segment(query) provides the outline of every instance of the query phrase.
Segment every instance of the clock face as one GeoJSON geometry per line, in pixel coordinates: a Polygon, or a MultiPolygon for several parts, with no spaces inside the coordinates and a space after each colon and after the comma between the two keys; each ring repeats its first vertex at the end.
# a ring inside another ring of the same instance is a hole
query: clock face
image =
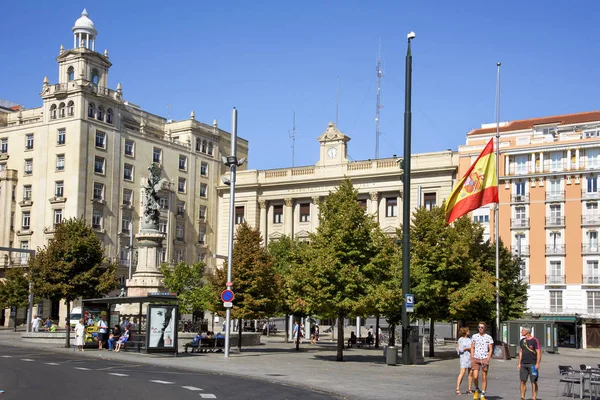
{"type": "Polygon", "coordinates": [[[329,158],[335,158],[337,154],[337,149],[335,148],[329,148],[327,152],[329,158]]]}

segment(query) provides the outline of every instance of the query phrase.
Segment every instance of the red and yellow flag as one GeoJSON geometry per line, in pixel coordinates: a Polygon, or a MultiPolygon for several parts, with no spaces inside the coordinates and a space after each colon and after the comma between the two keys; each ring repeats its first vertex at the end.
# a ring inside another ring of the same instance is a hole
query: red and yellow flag
{"type": "Polygon", "coordinates": [[[445,203],[446,226],[454,220],[484,205],[491,203],[498,202],[498,182],[496,172],[495,158],[493,141],[493,137],[454,189],[450,196],[445,203]]]}

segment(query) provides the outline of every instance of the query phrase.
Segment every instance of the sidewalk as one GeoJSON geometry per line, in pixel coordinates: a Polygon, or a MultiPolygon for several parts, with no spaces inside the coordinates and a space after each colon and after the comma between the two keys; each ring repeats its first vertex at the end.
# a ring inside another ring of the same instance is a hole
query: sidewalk
{"type": "MultiPolygon", "coordinates": [[[[0,345],[23,347],[62,353],[66,352],[79,357],[100,358],[125,362],[145,363],[188,370],[248,377],[316,389],[352,399],[438,399],[471,398],[467,395],[456,396],[454,392],[459,365],[452,345],[436,347],[436,352],[444,357],[425,358],[426,365],[401,366],[386,366],[382,349],[344,349],[344,362],[336,362],[335,342],[321,342],[316,345],[302,344],[299,352],[295,351],[293,343],[285,344],[281,335],[267,338],[263,336],[264,345],[253,347],[243,348],[241,354],[233,347],[229,358],[225,359],[223,353],[203,354],[180,354],[176,357],[128,352],[119,353],[91,350],[74,354],[71,349],[52,348],[44,344],[20,342],[20,333],[1,331],[0,336],[0,345]]],[[[581,362],[595,366],[600,360],[600,352],[568,349],[561,349],[561,354],[544,354],[540,371],[540,391],[538,399],[563,398],[556,395],[558,379],[558,364],[578,366],[581,362]]],[[[492,360],[488,382],[488,400],[519,399],[517,361],[513,359],[509,361],[492,360]]],[[[466,391],[466,379],[461,388],[466,391]]],[[[530,385],[527,391],[530,399],[530,385]]]]}

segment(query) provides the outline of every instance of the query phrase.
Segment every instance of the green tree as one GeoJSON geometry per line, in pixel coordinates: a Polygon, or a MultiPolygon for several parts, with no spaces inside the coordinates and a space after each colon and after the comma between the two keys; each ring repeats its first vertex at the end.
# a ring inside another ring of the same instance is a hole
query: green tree
{"type": "MultiPolygon", "coordinates": [[[[116,264],[106,264],[101,242],[92,229],[81,219],[64,219],[57,227],[53,239],[30,260],[29,265],[34,292],[37,296],[54,300],[64,299],[67,307],[67,321],[70,320],[70,303],[77,298],[95,298],[106,294],[117,287],[118,283],[116,276],[116,264]]],[[[66,334],[65,347],[70,347],[70,335],[66,334]]]]}
{"type": "MultiPolygon", "coordinates": [[[[275,299],[276,288],[280,285],[279,278],[275,273],[273,266],[273,260],[267,251],[262,245],[262,239],[258,229],[249,227],[248,223],[244,222],[238,226],[233,249],[232,272],[232,288],[235,294],[231,314],[232,318],[241,320],[248,319],[262,319],[272,315],[276,309],[277,303],[275,299]]],[[[220,293],[225,287],[227,275],[227,270],[225,266],[223,268],[217,269],[209,276],[213,289],[213,304],[220,301],[220,293]]],[[[241,338],[242,330],[240,325],[238,346],[241,350],[241,338]]]]}
{"type": "Polygon", "coordinates": [[[284,235],[277,240],[271,240],[267,246],[267,250],[273,261],[274,273],[278,276],[281,283],[275,290],[275,313],[279,315],[285,314],[285,341],[288,342],[288,337],[289,325],[288,316],[292,311],[287,302],[289,295],[289,291],[287,286],[284,282],[290,279],[291,268],[298,258],[297,253],[297,247],[299,243],[294,241],[288,235],[284,235]]]}
{"type": "Polygon", "coordinates": [[[181,262],[172,268],[164,264],[159,268],[164,277],[163,284],[169,291],[177,293],[179,301],[180,312],[183,314],[192,313],[195,311],[208,309],[213,293],[212,287],[205,282],[205,264],[200,262],[190,265],[185,262],[181,262]]]}
{"type": "Polygon", "coordinates": [[[288,301],[292,309],[299,313],[338,319],[337,360],[343,362],[344,336],[343,321],[346,316],[360,314],[367,308],[362,298],[367,295],[370,283],[368,266],[376,253],[377,249],[371,237],[376,227],[373,217],[366,214],[358,202],[358,194],[349,179],[344,179],[334,192],[330,192],[329,196],[319,204],[320,209],[319,224],[316,233],[310,235],[310,246],[306,246],[291,272],[291,279],[287,282],[290,290],[290,297],[288,301]]]}
{"type": "MultiPolygon", "coordinates": [[[[0,309],[15,307],[16,309],[28,307],[29,293],[29,278],[28,273],[21,268],[9,268],[6,272],[3,280],[0,280],[0,309]]],[[[14,322],[15,324],[14,328],[16,332],[16,312],[15,314],[14,322]]]]}

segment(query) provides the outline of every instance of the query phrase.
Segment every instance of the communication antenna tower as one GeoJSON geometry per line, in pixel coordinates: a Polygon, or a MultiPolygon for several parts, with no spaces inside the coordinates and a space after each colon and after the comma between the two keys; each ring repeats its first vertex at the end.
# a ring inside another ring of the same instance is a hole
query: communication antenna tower
{"type": "Polygon", "coordinates": [[[296,166],[295,165],[294,163],[295,161],[295,140],[296,134],[295,115],[295,109],[293,112],[293,127],[291,131],[289,131],[289,138],[292,139],[292,167],[296,166]]]}
{"type": "Polygon", "coordinates": [[[376,109],[376,116],[375,120],[376,124],[376,140],[375,159],[379,159],[379,139],[381,134],[380,129],[380,110],[384,106],[380,104],[381,84],[381,79],[384,75],[382,71],[382,68],[380,56],[381,40],[379,40],[378,53],[376,69],[377,71],[377,86],[376,109]]]}

